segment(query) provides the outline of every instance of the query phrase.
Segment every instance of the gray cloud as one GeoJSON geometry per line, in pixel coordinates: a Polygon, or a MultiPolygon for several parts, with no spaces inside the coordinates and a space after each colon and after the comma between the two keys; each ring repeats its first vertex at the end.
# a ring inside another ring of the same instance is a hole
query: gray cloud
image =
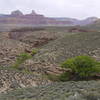
{"type": "Polygon", "coordinates": [[[38,13],[44,14],[45,16],[56,17],[68,17],[83,18],[91,16],[95,16],[99,17],[100,15],[99,11],[100,7],[100,0],[0,0],[0,13],[9,13],[14,10],[18,9],[24,12],[25,13],[30,13],[30,10],[34,10],[38,13]]]}

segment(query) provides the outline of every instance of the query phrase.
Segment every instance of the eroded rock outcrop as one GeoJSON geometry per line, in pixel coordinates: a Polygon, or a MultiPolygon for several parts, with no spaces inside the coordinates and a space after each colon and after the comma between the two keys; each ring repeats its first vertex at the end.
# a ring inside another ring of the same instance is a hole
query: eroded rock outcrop
{"type": "Polygon", "coordinates": [[[30,74],[26,72],[22,72],[15,69],[16,70],[12,69],[8,68],[9,69],[0,68],[0,93],[6,93],[8,91],[20,88],[31,87],[31,86],[35,87],[43,84],[47,84],[51,82],[50,81],[46,79],[44,79],[41,75],[37,74],[30,74]]]}
{"type": "Polygon", "coordinates": [[[30,49],[30,46],[24,43],[14,40],[6,38],[1,36],[0,39],[0,66],[4,66],[2,67],[7,66],[13,65],[12,64],[15,60],[18,55],[24,52],[25,52],[26,49],[30,49]]]}
{"type": "Polygon", "coordinates": [[[17,16],[15,17],[19,16],[23,16],[23,13],[21,11],[17,10],[12,12],[11,11],[11,16],[17,16]]]}
{"type": "Polygon", "coordinates": [[[32,46],[33,47],[38,47],[48,43],[49,41],[54,40],[59,36],[54,32],[51,32],[47,31],[43,28],[31,28],[33,29],[29,28],[20,28],[22,29],[18,29],[10,31],[8,35],[9,35],[9,38],[21,41],[22,42],[26,43],[32,46]]]}

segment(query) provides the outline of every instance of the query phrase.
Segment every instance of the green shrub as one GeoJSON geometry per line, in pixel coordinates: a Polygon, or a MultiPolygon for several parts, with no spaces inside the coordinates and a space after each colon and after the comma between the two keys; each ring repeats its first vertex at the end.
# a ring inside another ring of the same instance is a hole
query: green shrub
{"type": "MultiPolygon", "coordinates": [[[[95,75],[100,72],[100,62],[98,62],[92,58],[88,56],[77,56],[77,57],[66,60],[64,63],[62,63],[61,67],[65,68],[69,68],[73,71],[71,73],[74,77],[83,78],[87,78],[95,75]]],[[[65,80],[68,79],[69,75],[68,73],[68,75],[65,73],[64,73],[59,77],[63,79],[66,78],[65,80]]]]}
{"type": "Polygon", "coordinates": [[[64,72],[59,76],[59,80],[62,81],[68,81],[70,79],[71,75],[71,73],[69,72],[64,72]]]}
{"type": "Polygon", "coordinates": [[[23,54],[20,54],[16,60],[15,64],[12,66],[15,68],[17,68],[28,59],[30,59],[32,56],[30,54],[26,53],[21,53],[23,54]]]}
{"type": "Polygon", "coordinates": [[[37,55],[38,50],[37,49],[33,49],[31,53],[31,54],[33,57],[36,53],[37,55]]]}
{"type": "Polygon", "coordinates": [[[57,75],[53,74],[49,74],[45,75],[45,77],[54,82],[55,82],[58,81],[56,82],[60,81],[59,78],[61,78],[57,75]]]}

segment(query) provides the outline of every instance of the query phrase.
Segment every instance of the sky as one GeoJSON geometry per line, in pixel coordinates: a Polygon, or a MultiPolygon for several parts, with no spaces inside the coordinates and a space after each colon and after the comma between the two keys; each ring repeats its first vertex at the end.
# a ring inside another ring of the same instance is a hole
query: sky
{"type": "Polygon", "coordinates": [[[100,0],[0,0],[0,13],[7,14],[14,10],[19,10],[23,12],[24,14],[29,13],[32,11],[30,10],[35,10],[37,13],[42,14],[48,17],[69,17],[74,18],[83,19],[87,17],[91,17],[93,16],[100,17],[100,0]]]}

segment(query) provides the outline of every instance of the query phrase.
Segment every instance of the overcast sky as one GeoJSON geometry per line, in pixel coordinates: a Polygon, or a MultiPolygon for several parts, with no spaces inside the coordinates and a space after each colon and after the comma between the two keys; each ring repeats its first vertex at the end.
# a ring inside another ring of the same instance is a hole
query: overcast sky
{"type": "Polygon", "coordinates": [[[44,16],[53,17],[67,17],[78,18],[82,19],[90,16],[95,16],[100,17],[100,0],[0,0],[0,13],[9,13],[14,10],[18,9],[22,11],[24,13],[29,13],[32,11],[30,10],[34,10],[38,13],[46,15],[44,16]]]}

